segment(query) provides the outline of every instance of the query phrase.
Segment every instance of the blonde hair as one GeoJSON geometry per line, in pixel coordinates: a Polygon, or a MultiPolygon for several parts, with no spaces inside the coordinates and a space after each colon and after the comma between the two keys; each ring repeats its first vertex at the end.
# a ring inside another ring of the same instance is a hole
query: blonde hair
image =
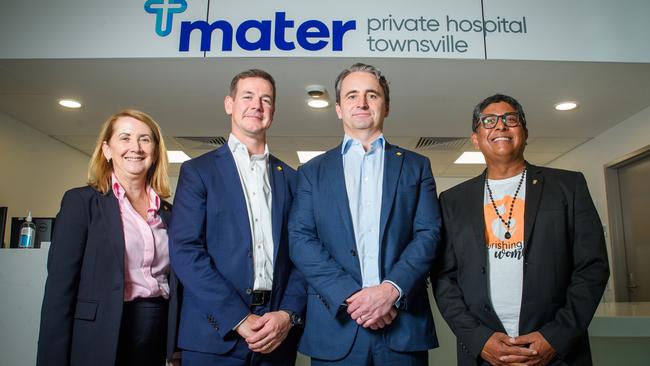
{"type": "Polygon", "coordinates": [[[158,124],[147,113],[132,109],[125,109],[109,117],[104,123],[97,139],[96,146],[89,163],[88,172],[88,185],[100,192],[104,194],[109,193],[113,168],[111,163],[107,161],[103,154],[102,145],[110,140],[114,132],[114,125],[117,120],[122,117],[131,117],[144,123],[149,127],[152,132],[155,145],[154,154],[154,162],[148,171],[146,183],[162,198],[170,197],[171,193],[168,176],[168,162],[165,144],[158,124]]]}

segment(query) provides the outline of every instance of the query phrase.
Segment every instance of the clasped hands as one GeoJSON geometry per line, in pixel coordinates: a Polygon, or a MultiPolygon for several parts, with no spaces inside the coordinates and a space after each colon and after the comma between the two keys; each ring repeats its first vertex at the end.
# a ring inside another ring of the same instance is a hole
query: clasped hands
{"type": "Polygon", "coordinates": [[[254,314],[250,314],[236,329],[237,333],[247,342],[249,347],[252,351],[265,354],[273,352],[284,340],[287,336],[291,327],[290,315],[284,311],[275,311],[273,312],[268,312],[261,316],[254,314]]]}
{"type": "Polygon", "coordinates": [[[548,364],[555,356],[556,352],[540,332],[534,332],[514,338],[510,337],[506,333],[494,332],[485,344],[481,353],[481,357],[492,365],[500,366],[511,365],[519,366],[528,365],[542,366],[548,364]]]}
{"type": "MultiPolygon", "coordinates": [[[[365,288],[355,293],[346,300],[348,314],[361,326],[375,330],[380,329],[392,323],[397,315],[397,311],[394,305],[399,297],[399,291],[389,283],[383,283],[379,285],[365,288]]],[[[267,312],[261,316],[250,314],[236,329],[237,333],[244,338],[252,351],[265,354],[273,351],[284,341],[291,327],[290,317],[288,313],[284,311],[267,312]]]]}
{"type": "Polygon", "coordinates": [[[399,297],[399,292],[393,285],[388,282],[382,284],[365,288],[355,293],[346,300],[347,310],[352,319],[365,328],[369,328],[375,330],[383,328],[391,323],[397,315],[397,310],[394,305],[399,297]]]}

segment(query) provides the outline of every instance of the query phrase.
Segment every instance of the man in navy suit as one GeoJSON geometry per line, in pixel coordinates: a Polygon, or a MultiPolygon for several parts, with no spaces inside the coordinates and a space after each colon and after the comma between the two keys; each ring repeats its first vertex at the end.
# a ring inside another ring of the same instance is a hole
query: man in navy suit
{"type": "Polygon", "coordinates": [[[226,113],[231,116],[231,133],[227,144],[216,150],[184,163],[181,168],[175,199],[174,221],[170,229],[170,249],[171,263],[185,287],[180,320],[179,341],[184,365],[294,365],[296,355],[300,318],[304,310],[306,293],[304,281],[289,259],[287,219],[294,192],[295,170],[268,153],[266,131],[271,125],[274,113],[275,83],[270,74],[254,68],[234,76],[224,103],[226,113]]]}
{"type": "Polygon", "coordinates": [[[297,190],[289,225],[291,258],[308,283],[304,334],[300,343],[300,352],[311,356],[312,365],[427,365],[427,350],[438,346],[428,298],[426,277],[434,260],[439,239],[441,223],[434,182],[428,158],[390,144],[383,137],[383,122],[389,111],[389,90],[387,81],[378,69],[370,65],[356,64],[341,73],[336,82],[336,113],[343,123],[345,135],[342,144],[299,168],[297,190]]]}

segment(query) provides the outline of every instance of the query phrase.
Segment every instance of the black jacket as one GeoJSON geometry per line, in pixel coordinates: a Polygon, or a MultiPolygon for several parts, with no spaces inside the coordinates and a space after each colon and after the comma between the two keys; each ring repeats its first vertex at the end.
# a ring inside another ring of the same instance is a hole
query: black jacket
{"type": "MultiPolygon", "coordinates": [[[[552,365],[591,365],[591,360],[587,329],[604,291],[609,274],[607,255],[602,226],[588,191],[585,179],[581,173],[527,165],[524,223],[524,276],[519,329],[521,336],[538,330],[558,353],[552,365]]],[[[484,215],[483,210],[485,173],[441,194],[444,230],[441,262],[431,276],[438,308],[457,338],[459,365],[480,365],[485,363],[480,357],[481,350],[492,332],[506,332],[492,307],[489,297],[484,215]]]]}
{"type": "MultiPolygon", "coordinates": [[[[114,366],[117,351],[124,298],[124,236],[118,201],[111,190],[104,195],[89,186],[69,190],[64,195],[56,221],[48,257],[48,272],[41,314],[41,323],[38,345],[37,366],[51,365],[56,366],[73,365],[114,366]]],[[[169,279],[170,291],[167,355],[169,360],[175,344],[179,291],[178,282],[172,272],[169,279]]],[[[171,214],[171,204],[162,201],[159,213],[168,227],[171,214]]]]}

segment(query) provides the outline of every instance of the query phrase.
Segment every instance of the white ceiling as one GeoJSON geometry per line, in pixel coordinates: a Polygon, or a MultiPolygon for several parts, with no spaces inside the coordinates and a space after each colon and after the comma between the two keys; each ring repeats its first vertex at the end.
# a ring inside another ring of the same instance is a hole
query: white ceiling
{"type": "MultiPolygon", "coordinates": [[[[174,138],[180,136],[228,136],[229,120],[223,110],[223,100],[232,76],[242,70],[254,67],[268,70],[276,79],[278,90],[275,120],[269,134],[269,146],[273,153],[293,166],[299,165],[295,150],[325,150],[340,143],[342,128],[332,106],[322,110],[307,108],[305,86],[312,84],[324,84],[333,98],[335,76],[344,68],[358,61],[371,63],[384,71],[391,86],[391,113],[385,124],[385,134],[391,143],[413,149],[420,137],[466,137],[470,135],[471,113],[474,105],[483,98],[497,92],[512,95],[520,101],[526,111],[530,136],[525,157],[533,163],[546,164],[650,105],[650,64],[520,61],[413,59],[281,58],[207,59],[0,60],[0,110],[85,153],[91,154],[100,125],[111,114],[123,108],[137,108],[151,114],[162,127],[169,149],[183,149],[192,157],[208,151],[208,147],[174,138]],[[580,101],[580,108],[571,112],[558,112],[552,109],[555,103],[567,99],[580,101]],[[57,105],[57,99],[65,97],[80,99],[85,106],[79,110],[67,110],[57,105]]],[[[474,150],[468,141],[453,150],[419,151],[430,157],[435,176],[464,177],[474,175],[482,170],[482,166],[459,166],[452,163],[463,150],[474,150]]],[[[178,165],[171,168],[171,175],[178,175],[178,165]]]]}

